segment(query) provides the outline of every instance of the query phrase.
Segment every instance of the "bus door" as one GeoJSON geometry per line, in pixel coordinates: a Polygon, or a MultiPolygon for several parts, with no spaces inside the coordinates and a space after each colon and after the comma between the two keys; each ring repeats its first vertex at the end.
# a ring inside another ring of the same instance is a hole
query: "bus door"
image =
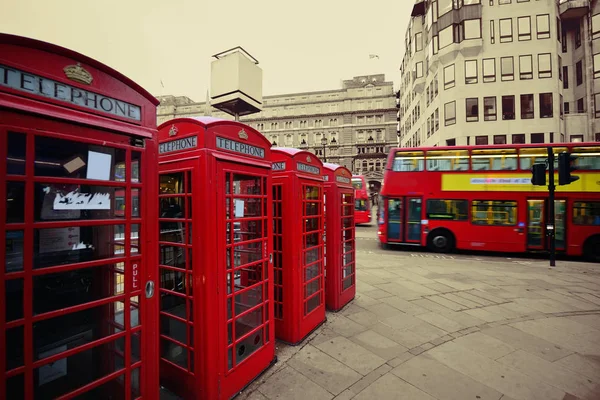
{"type": "Polygon", "coordinates": [[[421,227],[422,197],[402,197],[400,198],[388,198],[388,239],[390,242],[421,243],[421,227]]]}
{"type": "MultiPolygon", "coordinates": [[[[527,199],[527,250],[545,250],[549,249],[549,244],[546,238],[546,227],[548,219],[548,199],[527,199]]],[[[555,250],[562,251],[566,250],[566,200],[558,198],[555,202],[555,250]]]]}

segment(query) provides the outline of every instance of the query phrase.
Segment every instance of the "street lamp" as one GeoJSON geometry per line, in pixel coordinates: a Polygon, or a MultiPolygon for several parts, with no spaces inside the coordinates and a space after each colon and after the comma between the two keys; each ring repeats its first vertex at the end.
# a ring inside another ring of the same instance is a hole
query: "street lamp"
{"type": "Polygon", "coordinates": [[[323,162],[327,162],[326,157],[326,156],[325,152],[327,143],[327,139],[326,137],[322,137],[321,139],[321,143],[323,147],[323,162]]]}

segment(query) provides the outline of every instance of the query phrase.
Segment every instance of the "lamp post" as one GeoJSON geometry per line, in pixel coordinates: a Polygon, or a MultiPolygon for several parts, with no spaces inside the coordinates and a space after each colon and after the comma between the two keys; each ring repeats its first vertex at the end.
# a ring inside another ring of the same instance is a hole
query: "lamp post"
{"type": "Polygon", "coordinates": [[[322,137],[321,139],[321,143],[323,148],[323,162],[327,162],[326,157],[325,150],[326,152],[327,139],[326,137],[322,137]]]}

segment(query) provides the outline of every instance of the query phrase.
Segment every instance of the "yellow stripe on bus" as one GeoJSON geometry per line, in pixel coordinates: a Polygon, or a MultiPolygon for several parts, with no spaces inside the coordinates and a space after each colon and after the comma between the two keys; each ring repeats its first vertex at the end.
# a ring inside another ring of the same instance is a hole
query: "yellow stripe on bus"
{"type": "MultiPolygon", "coordinates": [[[[480,174],[462,174],[446,173],[442,175],[442,191],[500,191],[523,192],[547,192],[547,186],[535,186],[531,184],[531,173],[499,174],[490,173],[480,174]]],[[[576,173],[575,171],[574,176],[579,176],[580,179],[568,185],[562,186],[558,186],[558,173],[555,177],[556,192],[600,192],[600,173],[576,173]]]]}

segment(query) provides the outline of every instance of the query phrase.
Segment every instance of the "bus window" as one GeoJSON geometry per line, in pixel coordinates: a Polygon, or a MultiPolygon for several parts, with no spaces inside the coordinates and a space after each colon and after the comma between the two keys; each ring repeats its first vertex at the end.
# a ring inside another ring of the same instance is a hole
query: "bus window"
{"type": "Polygon", "coordinates": [[[469,155],[467,150],[445,150],[441,151],[427,151],[427,171],[465,171],[469,169],[469,163],[468,159],[469,155]]]}
{"type": "Polygon", "coordinates": [[[428,220],[468,220],[468,200],[446,200],[430,199],[426,201],[427,207],[426,211],[428,220]]]}
{"type": "Polygon", "coordinates": [[[355,211],[368,211],[368,205],[366,200],[362,199],[356,199],[355,202],[355,211]]]}
{"type": "Polygon", "coordinates": [[[596,201],[589,201],[587,202],[574,202],[573,209],[573,223],[577,225],[591,225],[600,226],[600,202],[596,201]]]}
{"type": "Polygon", "coordinates": [[[600,170],[600,146],[593,147],[579,147],[573,148],[572,154],[579,157],[575,162],[576,167],[581,170],[600,170]]]}
{"type": "Polygon", "coordinates": [[[491,170],[495,171],[510,170],[517,170],[517,153],[515,149],[491,149],[489,150],[473,150],[471,158],[472,158],[472,169],[476,171],[479,170],[491,170]]]}
{"type": "Polygon", "coordinates": [[[482,201],[474,200],[472,203],[472,223],[478,225],[505,226],[511,226],[516,224],[517,216],[517,201],[494,201],[488,200],[482,201]]]}
{"type": "Polygon", "coordinates": [[[358,179],[360,178],[356,179],[352,179],[352,185],[355,190],[359,190],[363,189],[363,186],[362,179],[358,179]]]}
{"type": "Polygon", "coordinates": [[[392,167],[392,171],[399,172],[409,172],[424,171],[424,151],[413,151],[411,152],[396,152],[392,167]]]}
{"type": "MultiPolygon", "coordinates": [[[[522,148],[519,155],[520,163],[520,169],[530,171],[534,163],[535,164],[545,164],[548,157],[546,148],[522,148]]],[[[553,149],[555,156],[555,161],[554,163],[555,171],[558,167],[558,159],[557,154],[564,151],[568,151],[566,147],[555,147],[553,149]]]]}

